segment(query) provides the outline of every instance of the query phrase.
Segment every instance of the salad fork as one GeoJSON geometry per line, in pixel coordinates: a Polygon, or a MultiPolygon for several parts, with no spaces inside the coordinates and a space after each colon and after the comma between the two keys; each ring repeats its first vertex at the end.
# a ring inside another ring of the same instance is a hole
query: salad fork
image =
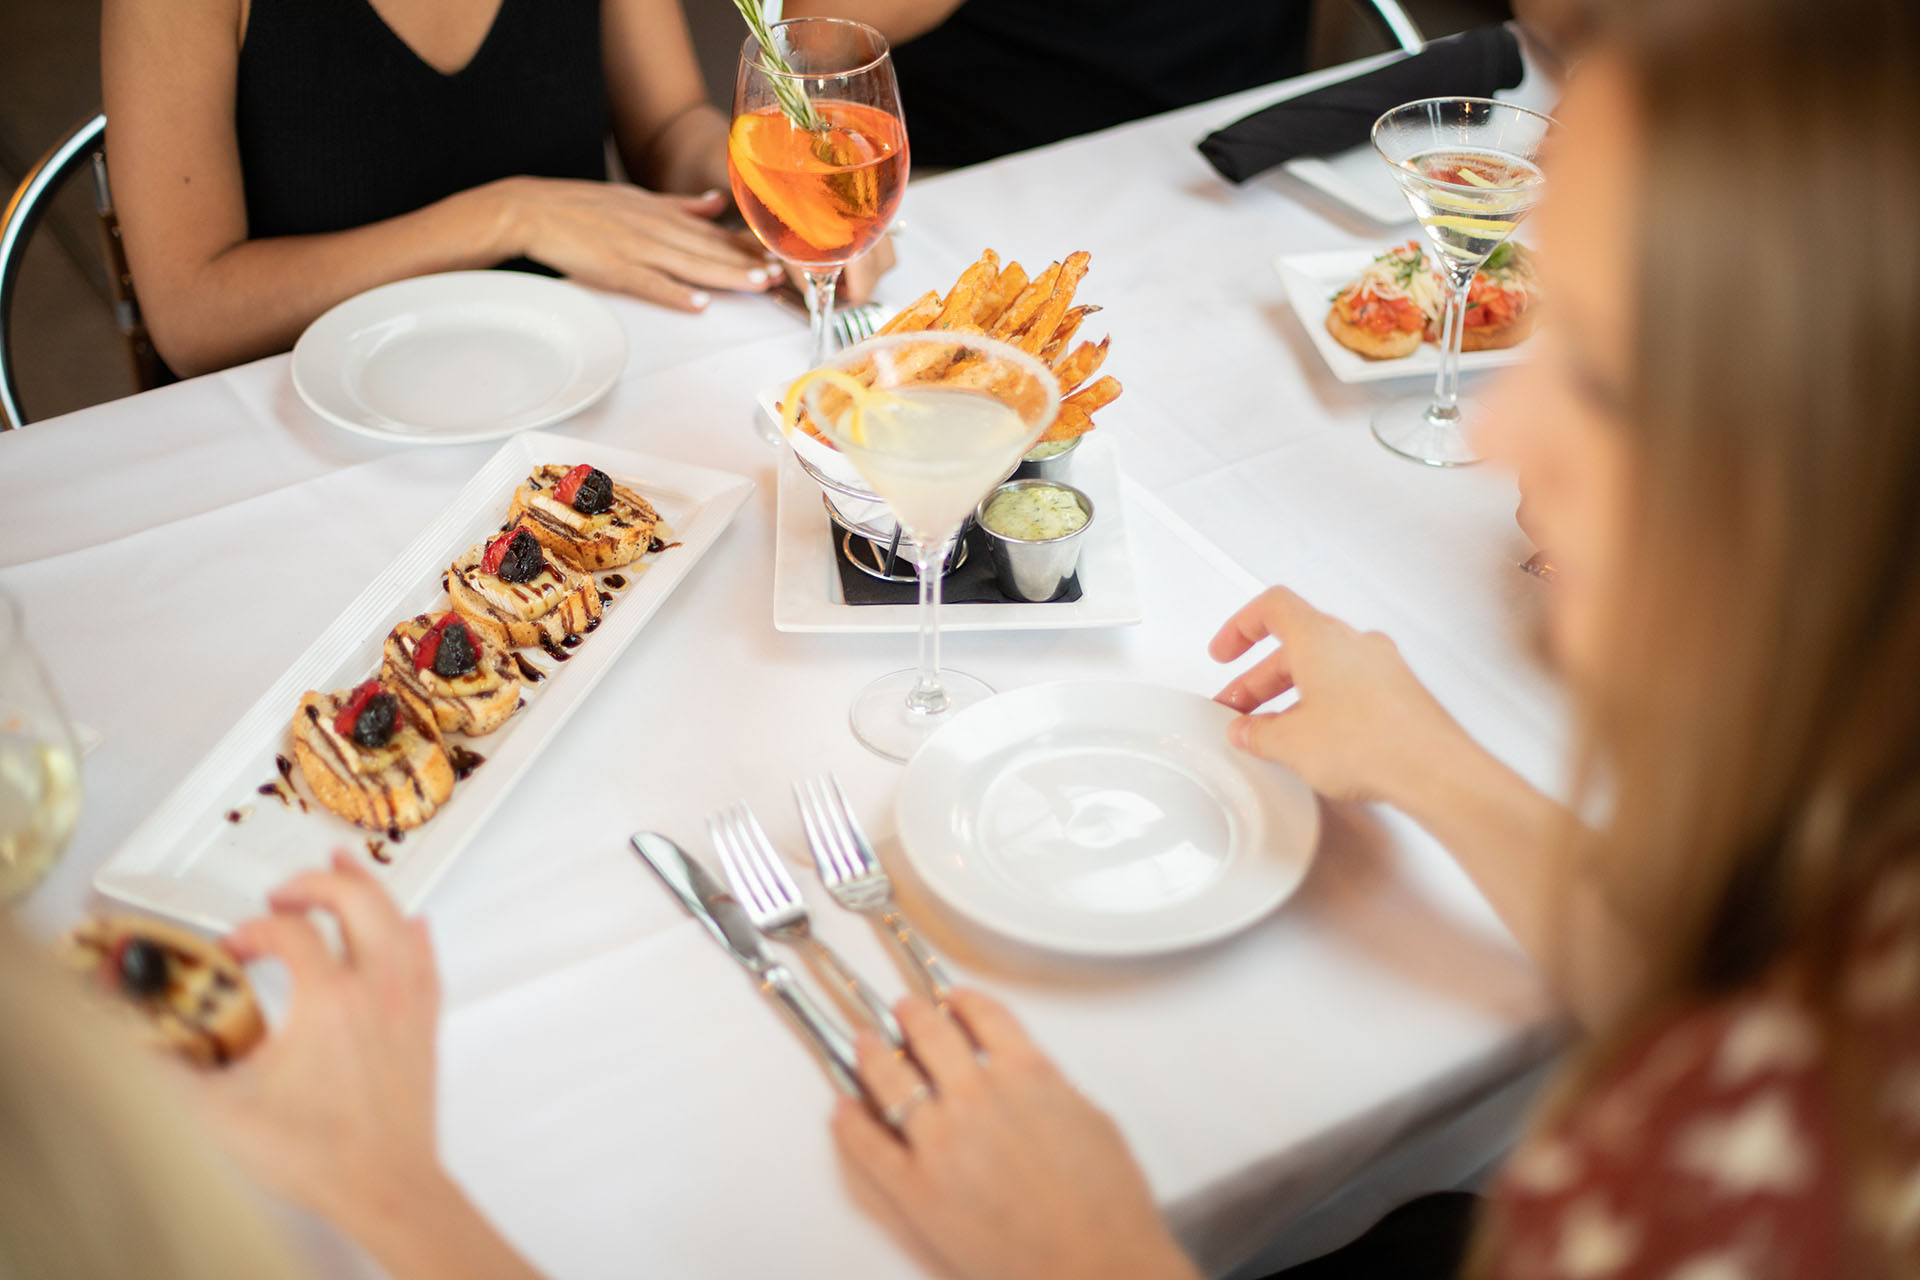
{"type": "Polygon", "coordinates": [[[836,311],[833,316],[834,333],[841,347],[853,346],[873,336],[886,310],[883,305],[876,302],[869,302],[846,306],[836,311]]]}
{"type": "Polygon", "coordinates": [[[836,902],[844,908],[879,919],[936,1001],[944,1003],[952,984],[941,961],[918,935],[893,902],[891,882],[860,825],[836,777],[831,773],[793,785],[794,792],[819,876],[836,902]]]}
{"type": "Polygon", "coordinates": [[[741,902],[754,926],[769,937],[809,947],[829,973],[859,1002],[878,1029],[896,1046],[903,1043],[902,1031],[885,1001],[828,944],[813,935],[809,916],[796,884],[758,819],[744,803],[736,803],[708,817],[709,832],[736,900],[741,902]]]}

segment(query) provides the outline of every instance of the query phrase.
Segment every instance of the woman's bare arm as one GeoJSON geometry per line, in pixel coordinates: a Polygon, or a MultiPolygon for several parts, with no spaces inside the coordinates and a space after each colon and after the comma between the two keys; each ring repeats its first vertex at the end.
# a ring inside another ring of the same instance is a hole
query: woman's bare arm
{"type": "Polygon", "coordinates": [[[1230,730],[1236,746],[1293,768],[1318,792],[1333,799],[1391,804],[1421,824],[1454,856],[1524,951],[1545,971],[1574,1015],[1586,1025],[1602,1025],[1637,993],[1651,949],[1573,861],[1570,813],[1472,740],[1412,674],[1390,639],[1357,631],[1282,588],[1273,588],[1242,609],[1215,636],[1209,652],[1218,661],[1232,661],[1270,637],[1279,647],[1224,688],[1216,700],[1244,714],[1230,730]],[[1253,714],[1291,689],[1299,700],[1283,711],[1253,714]]]}
{"type": "Polygon", "coordinates": [[[585,282],[690,311],[706,306],[708,288],[763,290],[772,278],[759,258],[707,221],[722,205],[587,181],[512,177],[462,192],[408,214],[354,229],[320,235],[249,239],[234,113],[241,30],[239,0],[104,0],[102,66],[113,182],[130,264],[156,346],[175,371],[190,375],[287,348],[307,324],[333,304],[382,283],[434,271],[487,266],[518,256],[532,257],[585,282]]]}

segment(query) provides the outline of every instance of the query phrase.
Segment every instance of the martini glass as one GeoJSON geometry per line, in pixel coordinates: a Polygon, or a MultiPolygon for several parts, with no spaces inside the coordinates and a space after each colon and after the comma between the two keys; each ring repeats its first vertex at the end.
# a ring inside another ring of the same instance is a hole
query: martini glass
{"type": "Polygon", "coordinates": [[[1475,98],[1430,98],[1391,109],[1376,122],[1371,134],[1376,151],[1388,162],[1436,254],[1449,290],[1441,343],[1441,365],[1431,397],[1414,397],[1391,402],[1376,413],[1371,428],[1382,445],[1409,458],[1435,466],[1457,466],[1479,461],[1463,430],[1458,391],[1460,357],[1469,289],[1474,276],[1492,252],[1506,240],[1545,192],[1538,155],[1553,123],[1550,117],[1494,100],[1475,98]]]}
{"type": "Polygon", "coordinates": [[[853,465],[891,510],[910,546],[920,585],[919,666],[878,678],[859,693],[851,710],[851,727],[862,744],[883,757],[903,762],[954,713],[992,695],[993,689],[978,678],[940,668],[938,622],[943,566],[971,511],[1013,470],[1051,424],[1059,408],[1059,386],[1046,366],[1018,349],[982,336],[945,332],[919,332],[878,337],[842,352],[824,366],[871,388],[857,396],[832,377],[816,379],[802,398],[809,419],[853,465]]]}

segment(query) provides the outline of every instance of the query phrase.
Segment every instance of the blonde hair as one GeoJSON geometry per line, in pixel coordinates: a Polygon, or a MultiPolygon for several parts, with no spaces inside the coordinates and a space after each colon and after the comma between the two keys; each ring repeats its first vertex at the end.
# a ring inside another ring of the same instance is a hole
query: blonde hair
{"type": "Polygon", "coordinates": [[[175,1100],[152,1076],[163,1064],[86,998],[82,985],[49,961],[5,918],[0,916],[0,1280],[97,1280],[101,1277],[139,1276],[146,1280],[273,1280],[298,1274],[232,1171],[212,1155],[175,1100]]]}

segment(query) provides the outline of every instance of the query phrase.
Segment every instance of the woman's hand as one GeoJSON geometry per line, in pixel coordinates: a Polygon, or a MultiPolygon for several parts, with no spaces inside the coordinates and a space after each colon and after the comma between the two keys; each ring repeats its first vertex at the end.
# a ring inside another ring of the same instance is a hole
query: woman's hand
{"type": "Polygon", "coordinates": [[[894,1051],[869,1031],[859,1041],[860,1076],[878,1106],[898,1118],[897,1134],[852,1100],[842,1101],[832,1127],[856,1195],[925,1262],[944,1275],[992,1280],[1194,1280],[1197,1275],[1159,1219],[1147,1185],[1112,1121],[1070,1086],[999,1003],[976,991],[958,990],[950,998],[951,1019],[922,998],[908,998],[895,1007],[912,1057],[894,1051]]]}
{"type": "Polygon", "coordinates": [[[711,302],[710,289],[762,292],[781,277],[782,267],[744,239],[715,225],[711,220],[729,207],[728,196],[717,191],[698,196],[660,195],[623,183],[515,177],[493,185],[494,194],[506,202],[511,253],[533,259],[587,285],[621,292],[677,310],[700,311],[711,302]]]}
{"type": "Polygon", "coordinates": [[[867,253],[847,264],[842,273],[837,292],[841,300],[850,303],[861,303],[871,300],[876,283],[896,265],[896,257],[891,235],[881,238],[867,253]]]}
{"type": "Polygon", "coordinates": [[[1215,700],[1242,713],[1229,730],[1235,745],[1293,769],[1316,791],[1333,799],[1398,802],[1438,752],[1469,743],[1464,733],[1410,671],[1392,641],[1380,633],[1363,633],[1318,610],[1290,590],[1277,587],[1264,592],[1228,621],[1209,645],[1215,661],[1232,661],[1269,636],[1279,643],[1275,651],[1224,687],[1215,700]],[[1291,689],[1299,692],[1296,704],[1276,713],[1250,714],[1291,689]]]}
{"type": "Polygon", "coordinates": [[[293,977],[294,993],[287,1024],[239,1063],[215,1073],[192,1073],[186,1085],[217,1139],[245,1170],[270,1191],[329,1219],[375,1257],[395,1280],[431,1280],[456,1274],[469,1280],[533,1280],[535,1274],[477,1211],[441,1168],[437,1149],[434,1095],[440,988],[425,923],[403,917],[385,890],[356,858],[336,852],[332,870],[300,874],[268,896],[273,915],[241,925],[225,942],[241,961],[278,958],[293,977]],[[337,955],[308,916],[314,910],[332,917],[343,945],[337,955]]]}
{"type": "Polygon", "coordinates": [[[272,915],[243,924],[225,942],[243,963],[272,957],[285,964],[294,985],[286,1024],[248,1056],[224,1071],[195,1077],[193,1085],[217,1137],[246,1170],[271,1191],[338,1221],[356,1219],[363,1199],[406,1201],[412,1189],[439,1178],[434,1099],[439,990],[431,943],[423,922],[403,917],[382,886],[353,857],[337,852],[332,870],[303,873],[269,894],[272,915]],[[344,951],[336,956],[307,912],[324,911],[337,923],[344,951]]]}

